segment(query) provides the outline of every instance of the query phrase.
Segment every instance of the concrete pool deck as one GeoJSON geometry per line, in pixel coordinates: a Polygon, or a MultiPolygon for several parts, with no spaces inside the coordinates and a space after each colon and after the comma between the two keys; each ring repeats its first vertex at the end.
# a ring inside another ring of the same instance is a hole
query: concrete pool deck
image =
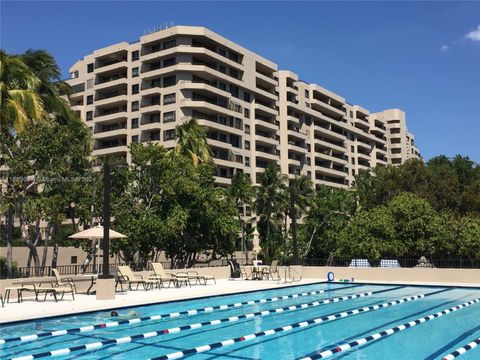
{"type": "Polygon", "coordinates": [[[81,293],[75,295],[75,300],[72,300],[71,295],[66,294],[64,300],[55,303],[53,297],[47,297],[46,302],[36,302],[33,297],[25,297],[22,303],[13,302],[5,303],[5,308],[0,308],[0,323],[5,324],[10,322],[35,319],[54,316],[69,315],[85,312],[119,308],[124,307],[145,305],[156,303],[197,298],[202,297],[269,289],[274,289],[296,285],[305,285],[323,281],[325,279],[305,279],[299,282],[291,283],[279,283],[269,280],[253,281],[217,279],[217,284],[197,285],[190,287],[153,289],[148,291],[141,290],[135,291],[117,292],[114,300],[96,300],[96,295],[88,295],[81,293]]]}

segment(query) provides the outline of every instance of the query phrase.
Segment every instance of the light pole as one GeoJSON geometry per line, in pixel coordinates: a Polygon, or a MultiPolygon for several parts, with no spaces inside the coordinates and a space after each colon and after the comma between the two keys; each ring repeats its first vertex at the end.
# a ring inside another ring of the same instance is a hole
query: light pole
{"type": "Polygon", "coordinates": [[[109,237],[110,227],[110,193],[111,187],[110,170],[110,166],[106,158],[103,165],[104,178],[103,185],[104,200],[103,205],[103,269],[102,273],[98,278],[104,279],[108,279],[114,277],[109,274],[109,249],[110,241],[109,237]]]}

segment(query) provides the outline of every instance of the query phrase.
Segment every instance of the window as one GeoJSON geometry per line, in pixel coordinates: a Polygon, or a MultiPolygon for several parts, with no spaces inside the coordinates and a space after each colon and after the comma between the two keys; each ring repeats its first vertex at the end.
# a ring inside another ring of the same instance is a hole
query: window
{"type": "Polygon", "coordinates": [[[139,59],[139,51],[137,50],[138,51],[133,51],[132,54],[132,61],[135,61],[139,59]]]}
{"type": "Polygon", "coordinates": [[[86,114],[86,120],[88,121],[93,120],[93,111],[88,111],[86,114]]]}
{"type": "Polygon", "coordinates": [[[177,76],[173,75],[171,76],[170,76],[163,78],[163,87],[165,87],[174,86],[176,83],[176,77],[177,76]]]}
{"type": "Polygon", "coordinates": [[[239,94],[238,87],[234,86],[235,85],[230,85],[230,94],[233,96],[238,98],[239,94]]]}
{"type": "Polygon", "coordinates": [[[307,165],[311,165],[311,158],[310,157],[306,157],[306,161],[307,165]]]}
{"type": "Polygon", "coordinates": [[[243,163],[243,157],[240,155],[235,155],[235,161],[238,163],[243,163]]]}
{"type": "Polygon", "coordinates": [[[250,166],[250,157],[245,157],[245,166],[250,166]]]}
{"type": "Polygon", "coordinates": [[[71,79],[74,79],[79,77],[79,71],[74,71],[70,73],[71,79]]]}
{"type": "Polygon", "coordinates": [[[94,83],[94,79],[88,79],[87,82],[87,89],[93,88],[94,83]]]}
{"type": "Polygon", "coordinates": [[[165,141],[172,140],[174,140],[176,137],[176,130],[174,129],[170,129],[172,130],[166,130],[164,131],[164,135],[163,137],[165,141]]]}
{"type": "Polygon", "coordinates": [[[77,260],[78,260],[77,256],[71,256],[71,264],[77,264],[77,260]]]}
{"type": "Polygon", "coordinates": [[[244,130],[246,134],[250,134],[250,125],[245,124],[245,129],[244,130]]]}
{"type": "Polygon", "coordinates": [[[165,112],[163,115],[163,121],[164,123],[173,122],[175,121],[175,111],[170,111],[172,112],[165,112]]]}
{"type": "Polygon", "coordinates": [[[250,102],[250,94],[248,92],[244,92],[244,101],[249,102],[250,102]]]}
{"type": "Polygon", "coordinates": [[[218,53],[222,56],[226,57],[226,51],[223,49],[219,48],[218,51],[218,53]]]}
{"type": "Polygon", "coordinates": [[[163,49],[166,49],[171,48],[176,46],[176,41],[174,38],[173,40],[167,41],[163,43],[163,49]]]}
{"type": "Polygon", "coordinates": [[[138,77],[139,75],[139,68],[137,67],[135,68],[133,68],[132,71],[132,77],[138,77]]]}
{"type": "Polygon", "coordinates": [[[222,90],[226,91],[226,84],[222,82],[219,82],[218,84],[218,88],[222,90]]]}
{"type": "Polygon", "coordinates": [[[309,90],[305,90],[305,97],[308,98],[309,98],[309,90]]]}
{"type": "Polygon", "coordinates": [[[248,150],[250,149],[250,141],[245,140],[245,149],[248,150]]]}
{"type": "Polygon", "coordinates": [[[250,113],[249,109],[246,109],[245,107],[244,112],[244,117],[249,118],[250,118],[250,113]]]}
{"type": "Polygon", "coordinates": [[[86,101],[87,105],[92,104],[93,104],[93,95],[88,95],[86,101]]]}
{"type": "Polygon", "coordinates": [[[176,59],[174,56],[173,58],[165,59],[163,62],[163,67],[167,67],[175,65],[176,61],[176,59]]]}
{"type": "Polygon", "coordinates": [[[221,65],[218,66],[218,71],[224,73],[226,73],[226,69],[225,66],[221,65]]]}
{"type": "Polygon", "coordinates": [[[87,65],[87,73],[90,73],[94,71],[94,64],[92,63],[88,64],[87,65]]]}
{"type": "Polygon", "coordinates": [[[139,127],[139,125],[138,118],[133,118],[131,121],[131,129],[134,129],[139,127]]]}
{"type": "Polygon", "coordinates": [[[139,84],[136,84],[132,85],[132,94],[138,94],[139,92],[139,84]]]}
{"type": "Polygon", "coordinates": [[[131,137],[131,142],[134,143],[138,143],[139,141],[139,136],[137,135],[135,135],[131,137]]]}
{"type": "Polygon", "coordinates": [[[177,102],[176,101],[176,94],[174,93],[170,93],[172,94],[168,94],[164,95],[163,100],[164,105],[165,105],[177,102]]]}
{"type": "Polygon", "coordinates": [[[238,54],[231,51],[229,53],[229,59],[238,63],[239,63],[239,56],[238,54]]]}
{"type": "Polygon", "coordinates": [[[139,109],[139,101],[135,101],[131,103],[131,109],[132,113],[134,111],[138,111],[139,109]]]}
{"type": "Polygon", "coordinates": [[[239,78],[239,74],[238,70],[231,68],[229,70],[229,75],[233,77],[238,79],[239,78]]]}

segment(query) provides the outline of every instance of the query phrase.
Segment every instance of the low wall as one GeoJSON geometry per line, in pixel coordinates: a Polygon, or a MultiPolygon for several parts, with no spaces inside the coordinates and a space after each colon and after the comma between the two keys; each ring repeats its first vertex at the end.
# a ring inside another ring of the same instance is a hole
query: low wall
{"type": "Polygon", "coordinates": [[[455,269],[433,268],[361,268],[339,267],[302,267],[302,274],[304,278],[327,279],[327,272],[333,272],[335,276],[335,280],[342,279],[349,279],[353,278],[357,281],[392,282],[399,282],[414,283],[419,282],[435,284],[439,283],[458,284],[468,284],[480,286],[480,269],[455,269]]]}

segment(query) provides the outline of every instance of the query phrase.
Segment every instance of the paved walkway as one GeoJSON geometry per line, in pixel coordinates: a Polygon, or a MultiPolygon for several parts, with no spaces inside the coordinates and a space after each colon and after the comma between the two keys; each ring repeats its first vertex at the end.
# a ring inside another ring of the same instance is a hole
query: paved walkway
{"type": "MultiPolygon", "coordinates": [[[[190,299],[198,297],[209,296],[275,288],[279,288],[292,285],[283,283],[278,284],[276,281],[251,281],[239,280],[231,281],[224,279],[218,279],[216,285],[210,282],[206,286],[202,285],[196,285],[191,287],[153,289],[148,291],[130,291],[116,294],[115,300],[101,300],[97,301],[95,295],[76,294],[76,299],[72,300],[71,296],[66,294],[65,299],[56,303],[52,297],[47,298],[47,302],[35,302],[33,298],[25,297],[23,303],[12,302],[5,304],[5,308],[0,308],[0,322],[3,323],[22,320],[28,320],[45,317],[62,315],[130,306],[134,306],[175,300],[190,299]]],[[[295,283],[293,285],[301,285],[324,281],[319,279],[306,279],[295,283]]]]}

